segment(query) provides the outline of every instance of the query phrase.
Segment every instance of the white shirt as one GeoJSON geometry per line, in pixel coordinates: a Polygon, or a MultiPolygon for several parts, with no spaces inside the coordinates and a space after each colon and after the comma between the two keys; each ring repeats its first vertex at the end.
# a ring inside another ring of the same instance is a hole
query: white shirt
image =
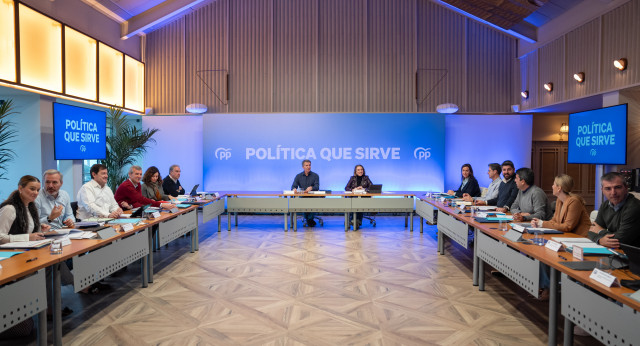
{"type": "Polygon", "coordinates": [[[29,241],[29,233],[33,232],[34,225],[33,220],[30,213],[28,219],[28,233],[22,234],[17,234],[13,235],[9,234],[10,229],[13,223],[16,218],[16,211],[14,205],[6,205],[0,209],[0,244],[11,242],[29,241]]]}
{"type": "Polygon", "coordinates": [[[94,217],[106,217],[119,208],[118,204],[115,199],[112,191],[106,184],[103,188],[93,179],[82,186],[77,195],[78,206],[77,217],[83,219],[94,217]]]}

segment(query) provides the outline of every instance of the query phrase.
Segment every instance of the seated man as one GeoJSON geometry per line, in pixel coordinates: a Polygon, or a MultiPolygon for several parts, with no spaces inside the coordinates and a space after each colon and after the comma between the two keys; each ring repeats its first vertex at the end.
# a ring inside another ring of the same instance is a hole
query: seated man
{"type": "Polygon", "coordinates": [[[59,229],[65,227],[73,228],[76,220],[73,214],[70,202],[70,198],[67,192],[61,189],[63,182],[63,176],[58,170],[50,169],[43,173],[43,186],[42,191],[37,197],[35,201],[40,217],[41,224],[49,224],[52,229],[59,229]]]}
{"type": "Polygon", "coordinates": [[[607,200],[602,202],[595,221],[589,230],[588,237],[593,241],[603,246],[614,248],[618,248],[620,243],[640,247],[640,201],[633,195],[628,193],[628,189],[624,177],[618,173],[611,172],[604,175],[601,180],[602,191],[607,200]]]}
{"type": "Polygon", "coordinates": [[[136,165],[130,167],[128,174],[129,178],[119,185],[115,194],[115,199],[122,208],[126,209],[137,208],[149,204],[155,207],[160,207],[166,209],[171,209],[176,206],[170,203],[164,203],[144,197],[141,190],[142,168],[136,165]]]}
{"type": "MultiPolygon", "coordinates": [[[[297,174],[290,188],[295,191],[299,188],[301,188],[305,194],[306,193],[319,190],[319,175],[311,171],[311,160],[303,160],[302,164],[303,172],[297,174]]],[[[312,213],[304,213],[304,216],[307,221],[307,225],[311,227],[315,227],[315,221],[313,220],[314,214],[312,213]]]]}
{"type": "Polygon", "coordinates": [[[106,186],[108,177],[107,167],[102,164],[94,164],[90,169],[92,180],[83,185],[77,193],[78,206],[77,217],[83,219],[94,217],[105,218],[117,218],[122,214],[122,210],[118,205],[110,188],[106,186]]]}
{"type": "MultiPolygon", "coordinates": [[[[500,165],[497,163],[492,163],[488,165],[488,175],[491,180],[491,182],[488,188],[487,193],[484,197],[476,197],[475,200],[478,202],[475,204],[479,204],[481,202],[485,202],[492,199],[498,198],[499,189],[501,181],[500,178],[500,165]]],[[[472,202],[474,201],[474,197],[466,193],[462,195],[464,201],[472,202]]]]}
{"type": "Polygon", "coordinates": [[[498,206],[497,210],[500,212],[507,212],[517,197],[518,191],[514,178],[515,171],[513,161],[507,160],[502,163],[502,170],[503,178],[498,189],[498,196],[493,198],[489,198],[485,200],[476,200],[475,205],[481,205],[498,206]]]}
{"type": "Polygon", "coordinates": [[[534,172],[529,168],[521,168],[516,171],[515,183],[518,189],[518,194],[510,209],[513,215],[513,220],[517,222],[525,221],[529,221],[533,218],[545,220],[550,219],[550,210],[547,196],[545,192],[540,188],[534,185],[534,172]]]}
{"type": "Polygon", "coordinates": [[[175,197],[179,195],[185,194],[185,189],[180,185],[179,179],[181,174],[181,170],[179,165],[173,164],[175,165],[170,166],[169,175],[163,179],[162,186],[164,191],[166,195],[169,195],[175,197]]]}

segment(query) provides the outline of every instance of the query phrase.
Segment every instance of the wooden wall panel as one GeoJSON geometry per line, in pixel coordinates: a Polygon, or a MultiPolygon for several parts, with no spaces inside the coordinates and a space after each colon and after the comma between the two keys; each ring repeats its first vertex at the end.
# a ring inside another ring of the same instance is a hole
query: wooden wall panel
{"type": "Polygon", "coordinates": [[[483,25],[477,24],[427,0],[219,0],[195,10],[177,20],[147,35],[147,106],[155,107],[155,114],[184,113],[187,103],[204,103],[211,112],[423,112],[434,112],[436,104],[455,103],[465,112],[508,112],[513,100],[516,69],[515,52],[516,40],[483,25]],[[418,107],[416,97],[421,95],[424,102],[418,107]],[[230,84],[227,91],[226,76],[228,71],[230,84]],[[443,71],[446,77],[438,84],[443,71]]]}
{"type": "Polygon", "coordinates": [[[185,62],[184,40],[185,32],[185,20],[182,18],[168,24],[147,37],[146,46],[146,98],[147,107],[152,107],[155,114],[185,113],[185,76],[184,72],[185,62]]]}
{"type": "Polygon", "coordinates": [[[520,97],[520,104],[523,110],[528,109],[536,108],[538,105],[539,90],[537,87],[539,82],[538,79],[538,51],[536,50],[520,58],[520,88],[519,92],[524,91],[528,91],[529,95],[527,99],[520,97]]]}
{"type": "Polygon", "coordinates": [[[219,113],[227,111],[227,101],[228,93],[226,79],[229,67],[228,60],[228,12],[229,0],[218,0],[186,16],[186,41],[185,50],[190,53],[186,55],[186,66],[185,70],[186,80],[186,94],[185,98],[186,104],[198,103],[206,105],[209,113],[219,113]]]}
{"type": "Polygon", "coordinates": [[[460,89],[458,86],[466,84],[466,18],[461,15],[451,14],[449,10],[430,1],[418,1],[417,6],[418,17],[417,24],[417,100],[419,112],[435,112],[437,105],[445,103],[453,103],[459,106],[460,112],[466,112],[468,108],[465,88],[460,89]]]}
{"type": "Polygon", "coordinates": [[[415,15],[415,0],[407,0],[400,2],[393,0],[368,0],[368,56],[368,79],[367,88],[369,112],[412,112],[416,111],[415,92],[415,15]]]}
{"type": "Polygon", "coordinates": [[[564,80],[565,80],[565,99],[573,99],[594,94],[599,90],[600,76],[599,61],[598,59],[600,47],[600,17],[568,33],[565,40],[566,48],[566,56],[564,80]],[[585,73],[585,79],[583,83],[579,83],[574,79],[573,75],[580,72],[585,73]]]}
{"type": "Polygon", "coordinates": [[[640,32],[640,1],[630,1],[625,4],[602,16],[602,45],[601,54],[602,58],[601,71],[601,91],[607,91],[617,89],[640,82],[640,40],[637,39],[640,32]],[[613,59],[625,58],[629,61],[628,68],[623,71],[617,70],[613,65],[613,59]]]}
{"type": "Polygon", "coordinates": [[[322,0],[322,5],[318,8],[318,112],[364,112],[367,108],[367,0],[322,0]]]}
{"type": "Polygon", "coordinates": [[[272,112],[273,60],[273,38],[272,34],[273,16],[273,1],[253,0],[234,0],[230,2],[229,33],[229,44],[230,98],[228,110],[232,113],[251,112],[272,112]]]}
{"type": "Polygon", "coordinates": [[[565,74],[563,60],[564,62],[564,36],[542,47],[538,51],[538,85],[534,86],[538,93],[539,106],[554,104],[563,100],[564,94],[564,88],[565,74]],[[548,82],[553,83],[553,90],[550,92],[544,89],[543,85],[548,82]]]}
{"type": "Polygon", "coordinates": [[[318,76],[317,72],[318,46],[318,0],[274,0],[274,62],[273,108],[273,112],[317,112],[317,92],[318,76]]]}
{"type": "Polygon", "coordinates": [[[466,85],[468,98],[468,108],[476,112],[510,112],[510,106],[513,99],[513,92],[516,88],[513,65],[516,61],[517,47],[514,40],[482,24],[469,20],[467,28],[467,81],[466,85]]]}

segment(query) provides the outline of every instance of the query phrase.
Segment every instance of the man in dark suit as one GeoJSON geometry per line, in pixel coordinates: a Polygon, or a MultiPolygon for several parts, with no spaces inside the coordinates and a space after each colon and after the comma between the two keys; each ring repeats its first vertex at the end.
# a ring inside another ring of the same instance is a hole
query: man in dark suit
{"type": "Polygon", "coordinates": [[[181,174],[181,170],[179,165],[173,164],[175,165],[170,166],[169,175],[163,179],[162,186],[165,194],[175,197],[182,194],[185,194],[185,191],[181,185],[179,179],[181,174]]]}

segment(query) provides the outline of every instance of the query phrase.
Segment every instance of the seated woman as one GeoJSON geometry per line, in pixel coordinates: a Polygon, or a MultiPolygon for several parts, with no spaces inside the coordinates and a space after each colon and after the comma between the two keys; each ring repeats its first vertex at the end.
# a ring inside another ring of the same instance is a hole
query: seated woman
{"type": "MultiPolygon", "coordinates": [[[[365,173],[365,168],[359,164],[354,167],[354,171],[353,176],[351,176],[348,182],[345,187],[345,191],[360,192],[365,192],[369,189],[372,184],[369,178],[365,173]]],[[[356,220],[358,227],[362,224],[363,213],[356,213],[356,220]]]]}
{"type": "Polygon", "coordinates": [[[35,202],[41,187],[39,179],[30,175],[25,175],[20,180],[18,184],[18,189],[13,191],[5,201],[0,206],[0,244],[12,242],[44,240],[44,232],[50,231],[50,225],[40,224],[38,212],[35,202]]]}
{"type": "Polygon", "coordinates": [[[572,177],[564,174],[555,177],[552,187],[553,195],[557,197],[556,207],[555,212],[551,220],[545,221],[536,218],[532,219],[531,223],[533,227],[541,227],[555,229],[564,232],[572,232],[582,236],[587,236],[591,223],[588,213],[586,209],[584,200],[579,196],[571,193],[574,183],[572,177]]]}
{"type": "MultiPolygon", "coordinates": [[[[19,180],[18,189],[13,191],[5,201],[0,204],[0,244],[15,242],[45,240],[44,234],[49,232],[51,227],[45,224],[41,224],[37,208],[35,202],[41,188],[41,184],[38,178],[30,175],[25,175],[19,180]]],[[[0,339],[24,336],[29,334],[33,326],[33,320],[27,319],[1,334],[0,339]]],[[[61,281],[62,285],[73,284],[73,278],[67,266],[63,263],[60,267],[61,281]]],[[[50,297],[52,292],[50,282],[52,282],[51,270],[47,267],[46,271],[47,281],[47,296],[50,297]]],[[[48,304],[49,312],[51,304],[48,298],[48,304]]],[[[65,308],[67,312],[72,313],[71,309],[65,308]]]]}
{"type": "Polygon", "coordinates": [[[141,187],[141,192],[144,197],[158,201],[167,201],[175,199],[175,197],[166,195],[162,187],[162,181],[159,176],[161,176],[157,167],[151,165],[146,171],[143,176],[142,180],[143,184],[141,187]]]}
{"type": "Polygon", "coordinates": [[[465,193],[469,194],[472,197],[481,197],[481,190],[477,181],[473,174],[473,169],[469,163],[466,163],[461,166],[462,180],[460,187],[455,191],[449,189],[448,194],[453,195],[457,197],[462,198],[465,193]]]}

